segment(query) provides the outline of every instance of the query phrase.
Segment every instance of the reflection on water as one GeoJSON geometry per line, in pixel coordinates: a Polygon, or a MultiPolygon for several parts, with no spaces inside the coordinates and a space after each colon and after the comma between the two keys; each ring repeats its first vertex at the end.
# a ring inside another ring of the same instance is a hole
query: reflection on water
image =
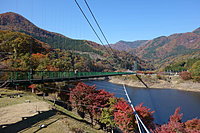
{"type": "MultiPolygon", "coordinates": [[[[174,112],[177,107],[181,107],[181,113],[183,113],[183,121],[185,121],[194,118],[200,118],[200,93],[198,92],[190,92],[177,90],[169,89],[150,89],[142,88],[130,87],[126,86],[127,90],[132,102],[136,105],[141,103],[155,111],[156,111],[154,115],[155,119],[155,122],[161,124],[166,123],[168,120],[170,115],[174,113],[174,112]]],[[[97,88],[100,89],[104,89],[109,92],[114,93],[115,93],[115,96],[120,97],[124,97],[126,100],[126,98],[125,94],[123,90],[123,86],[121,85],[114,84],[106,81],[86,81],[85,83],[89,85],[93,85],[96,84],[97,88]]]]}

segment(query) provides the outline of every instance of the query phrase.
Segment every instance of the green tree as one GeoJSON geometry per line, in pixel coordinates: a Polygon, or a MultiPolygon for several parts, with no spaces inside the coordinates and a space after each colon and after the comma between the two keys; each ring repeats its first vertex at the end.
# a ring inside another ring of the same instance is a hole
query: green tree
{"type": "Polygon", "coordinates": [[[110,98],[109,101],[109,107],[105,108],[102,109],[102,111],[101,115],[100,120],[101,123],[105,124],[107,129],[110,128],[112,130],[113,127],[115,127],[115,123],[113,113],[114,115],[114,106],[117,101],[117,98],[113,97],[114,98],[110,98]]]}
{"type": "Polygon", "coordinates": [[[192,78],[196,81],[200,82],[200,60],[198,61],[193,64],[191,70],[190,68],[191,75],[192,73],[192,78]]]}

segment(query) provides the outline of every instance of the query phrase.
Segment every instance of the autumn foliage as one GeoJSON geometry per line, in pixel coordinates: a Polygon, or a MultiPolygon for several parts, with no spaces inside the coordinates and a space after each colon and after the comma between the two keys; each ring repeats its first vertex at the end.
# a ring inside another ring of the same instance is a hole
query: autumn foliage
{"type": "Polygon", "coordinates": [[[101,108],[108,106],[109,99],[113,97],[113,94],[110,93],[103,90],[97,90],[95,86],[89,86],[83,83],[79,83],[74,89],[71,89],[70,98],[71,102],[75,104],[73,105],[78,109],[76,110],[80,111],[84,113],[88,113],[90,116],[91,121],[93,124],[94,116],[97,120],[100,115],[101,111],[101,108]]]}
{"type": "MultiPolygon", "coordinates": [[[[71,89],[70,96],[70,100],[73,106],[80,112],[89,114],[91,121],[93,124],[95,119],[98,124],[101,120],[101,123],[105,121],[105,124],[110,123],[114,120],[114,124],[110,124],[112,125],[116,125],[124,132],[128,132],[132,131],[137,130],[137,127],[134,115],[133,110],[131,107],[124,99],[120,98],[115,98],[112,94],[101,89],[102,90],[97,90],[95,86],[89,86],[83,83],[79,83],[75,88],[71,89]],[[104,115],[102,115],[102,110],[104,111],[104,115]],[[115,102],[110,102],[113,100],[115,102]],[[100,117],[105,117],[103,118],[100,117]]],[[[135,107],[141,117],[142,120],[146,121],[147,125],[152,125],[147,127],[152,127],[153,119],[153,115],[152,117],[153,112],[149,109],[143,106],[143,104],[141,104],[135,107]]]]}
{"type": "Polygon", "coordinates": [[[144,106],[143,107],[143,103],[136,106],[135,107],[135,108],[136,112],[134,112],[130,105],[122,98],[117,98],[113,96],[114,95],[102,89],[97,91],[96,86],[89,86],[83,83],[78,83],[78,84],[75,88],[71,89],[70,90],[70,101],[73,106],[80,112],[87,114],[90,116],[91,122],[93,124],[104,124],[106,128],[112,128],[116,126],[117,127],[122,131],[125,133],[134,132],[138,132],[138,128],[136,119],[135,118],[135,114],[137,111],[137,113],[148,129],[155,133],[174,133],[178,132],[185,133],[199,133],[200,129],[200,120],[196,119],[190,120],[186,122],[185,123],[181,121],[184,114],[180,114],[180,108],[177,108],[172,116],[170,116],[169,123],[158,126],[154,122],[153,113],[155,112],[144,106]]]}
{"type": "Polygon", "coordinates": [[[141,119],[144,123],[149,129],[153,129],[155,126],[154,122],[152,121],[154,121],[153,114],[155,111],[151,111],[151,109],[144,106],[143,107],[143,103],[140,104],[135,107],[136,112],[138,113],[141,118],[141,119]]]}
{"type": "MultiPolygon", "coordinates": [[[[102,89],[97,89],[95,85],[91,86],[87,85],[83,83],[78,83],[75,88],[69,89],[69,92],[62,92],[60,96],[61,100],[65,101],[67,105],[76,109],[78,114],[84,119],[86,114],[90,117],[90,121],[92,125],[99,124],[102,129],[113,129],[117,126],[123,133],[135,132],[139,131],[136,119],[135,118],[135,114],[138,114],[140,118],[143,122],[146,127],[153,133],[178,133],[176,132],[185,133],[200,133],[200,119],[194,119],[183,122],[182,121],[183,114],[180,111],[180,107],[175,110],[174,114],[170,116],[168,123],[161,125],[155,124],[153,114],[155,112],[150,110],[152,109],[145,107],[142,103],[134,107],[136,112],[134,112],[132,108],[125,99],[121,98],[117,98],[112,94],[102,89]]],[[[28,87],[34,90],[40,86],[33,84],[28,87]]]]}
{"type": "Polygon", "coordinates": [[[123,100],[118,101],[114,106],[115,108],[114,115],[114,120],[116,124],[122,131],[127,133],[133,130],[136,125],[134,120],[134,116],[132,108],[128,105],[130,104],[127,104],[127,102],[123,100]]]}
{"type": "Polygon", "coordinates": [[[189,120],[186,122],[185,123],[181,121],[183,116],[182,112],[181,114],[180,112],[180,108],[181,107],[177,108],[172,116],[170,116],[170,119],[168,123],[160,126],[161,127],[156,128],[154,132],[155,133],[199,133],[200,131],[200,119],[195,119],[189,120]]]}
{"type": "Polygon", "coordinates": [[[146,126],[150,129],[154,129],[154,125],[153,120],[154,120],[153,115],[154,111],[150,111],[152,110],[146,107],[142,105],[144,104],[140,104],[136,106],[135,107],[136,112],[133,112],[133,110],[129,104],[124,100],[122,99],[118,99],[118,102],[114,105],[115,109],[114,114],[114,119],[116,123],[116,125],[124,132],[128,132],[126,133],[133,131],[137,131],[138,129],[136,120],[134,115],[137,111],[137,113],[140,117],[146,126]]]}
{"type": "Polygon", "coordinates": [[[195,133],[196,132],[200,132],[200,119],[195,118],[191,120],[189,120],[186,122],[185,123],[185,127],[187,131],[193,131],[195,133]]]}
{"type": "Polygon", "coordinates": [[[186,71],[181,72],[179,73],[180,77],[184,80],[188,80],[192,79],[191,73],[186,71]]]}

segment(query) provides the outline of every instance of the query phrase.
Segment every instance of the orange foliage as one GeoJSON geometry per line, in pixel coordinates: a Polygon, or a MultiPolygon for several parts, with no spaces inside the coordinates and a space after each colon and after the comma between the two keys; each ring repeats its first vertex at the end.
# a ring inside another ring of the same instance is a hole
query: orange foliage
{"type": "Polygon", "coordinates": [[[200,133],[200,119],[199,119],[193,118],[195,119],[189,120],[186,122],[185,121],[185,125],[186,129],[194,130],[198,130],[200,133]]]}
{"type": "Polygon", "coordinates": [[[192,79],[191,73],[187,72],[188,71],[184,71],[179,73],[180,77],[184,80],[188,80],[192,79]]]}
{"type": "Polygon", "coordinates": [[[137,71],[137,73],[146,74],[155,74],[155,72],[151,71],[137,71]]]}
{"type": "Polygon", "coordinates": [[[32,54],[32,57],[36,59],[39,59],[46,58],[46,55],[44,55],[40,53],[35,53],[37,54],[32,54]]]}
{"type": "Polygon", "coordinates": [[[36,84],[30,84],[32,85],[28,86],[28,88],[35,89],[36,88],[36,84]]]}
{"type": "Polygon", "coordinates": [[[53,66],[48,65],[47,68],[48,71],[59,71],[59,68],[57,68],[53,66]]]}

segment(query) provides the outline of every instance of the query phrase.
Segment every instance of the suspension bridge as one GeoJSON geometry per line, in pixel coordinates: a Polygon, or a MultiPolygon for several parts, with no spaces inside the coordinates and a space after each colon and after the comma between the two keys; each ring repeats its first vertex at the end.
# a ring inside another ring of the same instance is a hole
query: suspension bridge
{"type": "Polygon", "coordinates": [[[0,87],[3,87],[11,85],[21,85],[34,84],[38,84],[48,82],[53,82],[72,81],[85,79],[96,78],[105,77],[123,75],[125,75],[136,74],[132,72],[73,72],[55,71],[32,71],[34,72],[28,71],[0,71],[0,77],[1,75],[0,83],[0,87]]]}

